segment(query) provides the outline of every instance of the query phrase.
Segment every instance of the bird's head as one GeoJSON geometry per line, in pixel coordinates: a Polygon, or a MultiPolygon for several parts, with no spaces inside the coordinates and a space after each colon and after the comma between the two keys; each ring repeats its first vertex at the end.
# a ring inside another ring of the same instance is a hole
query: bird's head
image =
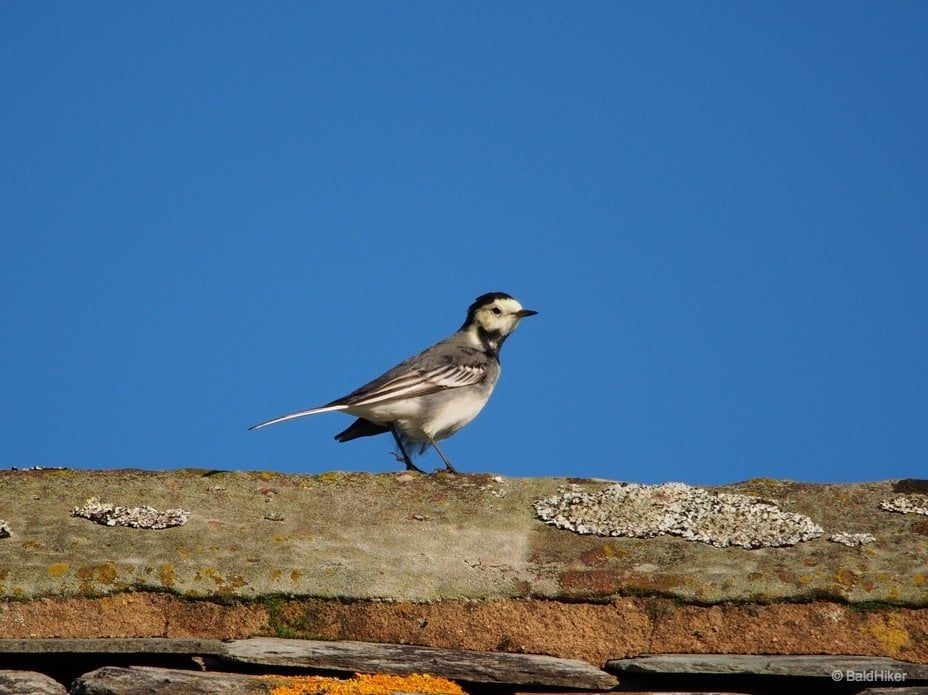
{"type": "Polygon", "coordinates": [[[480,295],[468,309],[467,319],[461,329],[474,331],[495,347],[501,345],[504,339],[516,329],[521,319],[538,313],[533,310],[524,309],[519,302],[509,295],[501,292],[494,292],[480,295]]]}

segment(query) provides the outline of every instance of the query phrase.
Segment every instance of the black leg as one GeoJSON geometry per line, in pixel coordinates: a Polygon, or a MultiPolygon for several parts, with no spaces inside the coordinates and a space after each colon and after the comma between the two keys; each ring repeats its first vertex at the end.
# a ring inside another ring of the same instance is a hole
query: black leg
{"type": "Polygon", "coordinates": [[[430,440],[431,445],[437,452],[444,463],[447,471],[454,474],[459,474],[450,462],[439,448],[434,440],[430,440]]]}
{"type": "Polygon", "coordinates": [[[402,455],[402,459],[407,469],[421,473],[425,474],[421,469],[414,465],[403,444],[394,426],[390,426],[390,430],[399,449],[402,455]]]}

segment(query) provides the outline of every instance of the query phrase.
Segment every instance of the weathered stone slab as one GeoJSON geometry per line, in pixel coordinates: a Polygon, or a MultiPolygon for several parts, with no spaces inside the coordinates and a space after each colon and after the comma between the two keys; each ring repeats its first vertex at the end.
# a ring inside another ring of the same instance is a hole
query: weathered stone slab
{"type": "Polygon", "coordinates": [[[442,679],[418,676],[407,677],[361,676],[345,679],[316,676],[249,675],[232,673],[202,672],[149,667],[132,666],[128,667],[104,667],[79,677],[72,686],[71,695],[269,695],[277,692],[296,693],[310,693],[337,692],[342,693],[391,692],[395,695],[463,695],[461,688],[455,683],[442,679]]]}
{"type": "Polygon", "coordinates": [[[538,598],[606,602],[625,596],[659,595],[690,603],[805,601],[815,599],[914,606],[928,606],[928,556],[924,551],[928,522],[924,516],[883,511],[879,504],[900,494],[915,495],[891,482],[833,485],[757,480],[710,489],[774,501],[783,512],[804,514],[824,529],[823,537],[782,548],[718,548],[678,538],[613,538],[580,535],[549,526],[536,517],[534,502],[557,494],[569,483],[581,491],[600,492],[608,482],[544,478],[506,478],[490,475],[346,474],[300,475],[211,472],[192,470],[159,471],[16,470],[0,472],[0,515],[15,532],[0,541],[0,597],[21,599],[106,595],[143,590],[170,591],[187,598],[249,599],[279,594],[356,601],[384,599],[413,602],[470,599],[538,598]],[[102,526],[71,516],[71,510],[94,496],[120,506],[186,510],[191,513],[186,525],[158,530],[102,526]],[[837,533],[871,533],[875,542],[853,549],[826,539],[837,533]]]}
{"type": "MultiPolygon", "coordinates": [[[[533,530],[532,548],[539,563],[543,558],[556,573],[559,599],[594,600],[617,593],[668,596],[690,603],[801,601],[829,597],[839,602],[883,602],[899,605],[925,606],[928,602],[928,556],[923,552],[928,523],[922,517],[897,515],[880,509],[880,501],[894,495],[893,482],[843,485],[817,485],[769,480],[755,480],[710,489],[774,501],[781,510],[803,514],[823,528],[824,536],[789,547],[753,549],[717,548],[669,537],[645,539],[584,536],[550,527],[533,530]],[[856,549],[826,540],[837,533],[873,533],[875,541],[856,549]]],[[[581,490],[594,489],[583,483],[581,490]]]]}
{"type": "Polygon", "coordinates": [[[11,671],[0,671],[0,695],[22,695],[26,694],[33,695],[67,695],[67,689],[60,683],[46,675],[39,673],[27,671],[11,671]]]}
{"type": "Polygon", "coordinates": [[[265,638],[228,642],[226,659],[234,662],[352,673],[358,672],[406,675],[416,673],[426,673],[453,680],[480,683],[498,683],[596,690],[613,688],[618,682],[615,677],[585,662],[537,655],[445,649],[404,645],[355,642],[335,642],[265,638]]]}
{"type": "Polygon", "coordinates": [[[142,654],[148,655],[159,654],[202,656],[215,656],[225,653],[225,646],[220,640],[195,639],[133,638],[82,639],[64,638],[66,639],[0,639],[0,654],[27,654],[31,655],[54,654],[117,654],[121,655],[142,654]]]}
{"type": "Polygon", "coordinates": [[[107,666],[87,673],[75,680],[70,691],[72,695],[177,695],[182,693],[186,695],[267,695],[270,691],[267,680],[261,677],[237,674],[189,671],[138,666],[128,667],[113,667],[107,666]]]}
{"type": "Polygon", "coordinates": [[[613,673],[666,674],[732,675],[751,675],[825,678],[837,682],[907,682],[928,679],[928,665],[912,663],[883,657],[802,655],[794,656],[760,655],[718,655],[666,654],[608,661],[605,668],[613,673]]]}
{"type": "Polygon", "coordinates": [[[439,600],[446,597],[469,598],[503,597],[520,593],[520,587],[534,582],[527,546],[530,529],[537,524],[530,503],[536,495],[556,491],[556,480],[525,484],[490,475],[326,474],[317,476],[180,470],[158,472],[118,470],[0,471],[0,514],[16,530],[13,537],[5,539],[0,564],[0,596],[22,599],[56,596],[91,596],[138,590],[172,591],[187,598],[251,598],[279,594],[345,599],[439,600]],[[159,530],[101,526],[70,515],[72,509],[94,496],[125,507],[181,508],[191,513],[186,525],[159,530]]]}

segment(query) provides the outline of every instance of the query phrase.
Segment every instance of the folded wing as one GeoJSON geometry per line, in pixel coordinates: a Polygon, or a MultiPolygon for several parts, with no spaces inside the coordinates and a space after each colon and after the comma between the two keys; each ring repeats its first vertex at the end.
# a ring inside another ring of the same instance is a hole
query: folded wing
{"type": "Polygon", "coordinates": [[[400,399],[408,399],[426,395],[440,391],[480,383],[486,376],[486,367],[478,364],[466,365],[445,364],[429,369],[410,369],[399,374],[389,374],[362,387],[345,397],[332,402],[328,406],[363,407],[400,399]]]}
{"type": "Polygon", "coordinates": [[[348,395],[322,406],[298,411],[274,418],[251,426],[248,430],[254,430],[282,422],[325,412],[343,411],[358,407],[371,406],[399,399],[408,399],[426,395],[440,391],[480,383],[486,376],[486,366],[481,364],[462,365],[443,364],[430,369],[410,369],[396,373],[392,370],[383,376],[365,385],[348,395]]]}

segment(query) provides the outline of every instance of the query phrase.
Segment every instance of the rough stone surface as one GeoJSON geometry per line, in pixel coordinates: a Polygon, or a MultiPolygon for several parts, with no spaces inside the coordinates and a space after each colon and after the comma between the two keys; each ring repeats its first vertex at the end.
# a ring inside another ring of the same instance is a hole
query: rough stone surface
{"type": "Polygon", "coordinates": [[[720,675],[762,675],[818,678],[839,681],[844,679],[847,673],[862,674],[869,672],[877,672],[889,677],[893,674],[899,674],[901,681],[928,680],[928,666],[886,658],[865,658],[853,656],[834,656],[812,655],[802,656],[665,654],[661,655],[609,661],[605,668],[617,673],[705,674],[720,675]]]}
{"type": "Polygon", "coordinates": [[[796,654],[814,653],[888,656],[915,662],[928,662],[928,612],[922,609],[862,610],[843,604],[828,602],[758,604],[685,605],[671,599],[629,597],[606,604],[566,603],[547,601],[449,601],[433,604],[404,604],[373,602],[342,605],[319,601],[284,601],[277,607],[274,622],[286,634],[303,637],[422,644],[440,647],[534,653],[581,659],[599,665],[609,658],[669,652],[750,654],[755,653],[796,654]]]}
{"type": "Polygon", "coordinates": [[[325,641],[255,638],[227,644],[227,657],[234,662],[275,666],[298,667],[354,673],[363,672],[404,675],[427,673],[454,680],[478,683],[499,683],[580,689],[608,689],[618,685],[615,677],[582,661],[553,658],[548,656],[515,654],[486,651],[441,649],[430,647],[349,641],[325,641]]]}
{"type": "Polygon", "coordinates": [[[125,667],[106,666],[90,672],[78,678],[71,688],[72,695],[267,695],[271,692],[267,679],[255,676],[223,673],[204,673],[139,666],[125,667]]]}
{"type": "Polygon", "coordinates": [[[25,671],[6,670],[0,672],[0,695],[66,695],[67,691],[64,686],[48,676],[40,673],[25,671]]]}
{"type": "Polygon", "coordinates": [[[733,546],[752,548],[789,546],[821,536],[823,530],[807,516],[780,510],[775,503],[750,496],[718,493],[680,483],[650,485],[619,483],[594,493],[581,491],[577,486],[535,503],[535,509],[542,520],[559,528],[586,534],[614,537],[649,538],[666,534],[723,548],[733,546]]]}
{"type": "Polygon", "coordinates": [[[562,531],[537,519],[534,504],[571,485],[594,495],[609,486],[608,482],[546,478],[512,479],[489,475],[329,474],[315,476],[182,470],[165,472],[32,470],[0,472],[0,514],[16,531],[0,545],[0,634],[9,637],[151,637],[242,638],[258,634],[403,643],[450,648],[538,653],[601,664],[609,658],[671,652],[866,654],[928,663],[928,521],[921,515],[884,512],[879,503],[898,494],[924,494],[923,481],[815,485],[762,479],[711,489],[775,502],[781,511],[808,516],[828,534],[873,534],[874,542],[854,548],[828,541],[824,536],[782,548],[719,548],[670,536],[651,538],[602,537],[562,531]],[[189,510],[187,524],[157,531],[92,524],[69,513],[92,496],[130,506],[189,510]]]}
{"type": "MultiPolygon", "coordinates": [[[[642,539],[581,536],[546,525],[535,517],[534,502],[557,494],[570,480],[548,478],[512,479],[489,475],[331,474],[315,476],[250,473],[43,470],[0,473],[0,513],[18,532],[5,541],[0,566],[0,593],[12,598],[91,596],[139,590],[169,591],[190,598],[253,598],[275,594],[362,600],[436,601],[446,599],[536,598],[607,601],[625,595],[659,595],[697,602],[808,600],[818,598],[924,606],[928,598],[928,556],[924,551],[927,529],[911,516],[884,512],[878,504],[892,494],[892,483],[822,485],[756,480],[712,490],[774,501],[785,512],[806,515],[829,533],[873,533],[875,542],[854,550],[820,538],[784,548],[719,548],[666,536],[642,539]],[[131,528],[101,526],[70,516],[70,509],[92,496],[119,500],[121,505],[190,510],[188,524],[155,532],[131,528]]],[[[600,481],[573,481],[581,491],[596,493],[608,486],[600,481]]]]}
{"type": "Polygon", "coordinates": [[[247,637],[268,629],[268,613],[263,605],[251,603],[224,603],[185,600],[167,593],[126,592],[100,597],[44,598],[30,601],[16,600],[0,603],[0,634],[8,638],[130,638],[153,637],[229,639],[247,637]]]}
{"type": "Polygon", "coordinates": [[[457,684],[443,679],[426,676],[393,677],[378,675],[360,675],[349,679],[315,676],[301,676],[250,675],[231,673],[201,673],[184,670],[131,666],[127,667],[104,667],[83,675],[75,681],[72,691],[74,695],[334,695],[371,695],[391,693],[395,695],[463,695],[463,691],[457,684]]]}
{"type": "Polygon", "coordinates": [[[84,654],[135,655],[142,654],[150,656],[156,654],[217,655],[226,654],[225,644],[219,640],[201,639],[128,638],[89,639],[84,638],[58,638],[54,639],[0,639],[0,654],[5,655],[18,654],[34,656],[45,654],[84,654]]]}
{"type": "Polygon", "coordinates": [[[279,598],[264,604],[219,604],[141,592],[110,597],[12,602],[0,608],[0,633],[10,637],[157,637],[238,639],[261,633],[312,639],[355,640],[465,649],[544,654],[602,665],[607,659],[659,653],[806,654],[815,653],[884,656],[928,664],[928,610],[913,608],[857,608],[841,603],[817,601],[803,603],[687,605],[676,600],[651,597],[629,597],[605,603],[516,600],[451,600],[429,603],[366,601],[346,603],[319,599],[279,598]]]}

